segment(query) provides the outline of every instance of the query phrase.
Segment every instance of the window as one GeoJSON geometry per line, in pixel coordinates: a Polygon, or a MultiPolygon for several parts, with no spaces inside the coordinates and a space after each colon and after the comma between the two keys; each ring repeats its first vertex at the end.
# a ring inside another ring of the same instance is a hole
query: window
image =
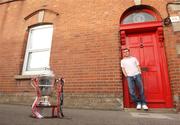
{"type": "Polygon", "coordinates": [[[23,69],[23,75],[32,75],[41,74],[46,71],[45,70],[46,68],[50,68],[49,61],[50,63],[50,54],[52,39],[53,30],[53,26],[51,25],[43,25],[41,26],[37,26],[30,29],[29,32],[28,40],[26,50],[24,62],[23,69]]]}
{"type": "Polygon", "coordinates": [[[125,18],[122,23],[124,24],[135,23],[147,22],[152,21],[156,21],[156,18],[148,13],[144,12],[135,12],[131,14],[126,17],[125,18]]]}

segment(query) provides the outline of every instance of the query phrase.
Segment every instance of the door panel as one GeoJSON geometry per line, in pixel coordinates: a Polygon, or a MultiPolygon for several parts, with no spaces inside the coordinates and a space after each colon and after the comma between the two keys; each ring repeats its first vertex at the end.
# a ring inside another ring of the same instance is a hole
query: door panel
{"type": "MultiPolygon", "coordinates": [[[[164,84],[162,79],[163,73],[162,71],[160,62],[162,62],[161,57],[160,59],[161,56],[158,49],[159,49],[157,37],[155,30],[151,32],[141,33],[135,33],[127,34],[126,37],[126,45],[130,50],[131,55],[136,57],[139,60],[141,68],[142,68],[142,75],[144,87],[145,94],[146,100],[149,106],[152,107],[166,107],[166,90],[168,89],[163,89],[167,87],[166,84],[164,84]]],[[[134,105],[130,98],[129,94],[128,92],[124,92],[125,100],[125,107],[134,107],[134,105]]],[[[124,78],[124,91],[126,91],[128,90],[127,82],[124,78]]]]}

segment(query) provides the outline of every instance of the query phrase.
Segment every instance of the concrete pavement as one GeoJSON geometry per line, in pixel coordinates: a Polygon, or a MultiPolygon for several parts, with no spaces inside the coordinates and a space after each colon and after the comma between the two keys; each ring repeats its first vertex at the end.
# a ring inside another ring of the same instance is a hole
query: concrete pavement
{"type": "MultiPolygon", "coordinates": [[[[61,119],[57,118],[41,119],[36,119],[31,117],[31,107],[29,106],[15,105],[10,105],[0,104],[0,125],[180,125],[180,114],[172,113],[156,113],[140,111],[127,111],[129,112],[121,111],[112,111],[96,110],[92,110],[72,109],[64,109],[65,118],[61,119]]],[[[49,111],[45,111],[43,112],[47,112],[49,111]]],[[[48,115],[48,113],[45,114],[48,115]]]]}

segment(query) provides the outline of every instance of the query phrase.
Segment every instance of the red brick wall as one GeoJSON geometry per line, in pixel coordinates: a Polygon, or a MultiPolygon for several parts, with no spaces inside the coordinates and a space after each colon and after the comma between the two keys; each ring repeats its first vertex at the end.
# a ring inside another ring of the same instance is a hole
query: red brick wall
{"type": "MultiPolygon", "coordinates": [[[[105,0],[64,0],[66,1],[58,0],[34,0],[28,1],[19,1],[0,5],[0,56],[0,92],[27,92],[33,90],[29,83],[29,80],[18,80],[13,77],[16,75],[21,75],[22,68],[26,44],[27,34],[27,28],[32,25],[37,24],[37,14],[26,20],[23,19],[31,13],[42,8],[50,9],[59,13],[59,17],[46,11],[44,22],[51,22],[54,26],[54,30],[51,55],[51,68],[58,77],[62,75],[66,78],[65,93],[70,93],[83,94],[88,93],[97,94],[106,94],[104,95],[113,94],[116,99],[123,96],[122,87],[121,72],[119,63],[120,61],[120,55],[119,20],[123,12],[128,8],[134,5],[133,0],[129,0],[129,2],[122,0],[113,0],[109,1],[105,0]]],[[[176,41],[179,41],[179,33],[173,34],[171,25],[170,27],[165,27],[165,37],[166,53],[168,61],[169,75],[170,75],[172,90],[174,94],[180,92],[180,88],[178,83],[180,79],[179,70],[177,70],[180,61],[175,52],[174,48],[176,41]]],[[[160,0],[156,1],[152,0],[142,0],[143,4],[152,6],[158,10],[163,18],[167,17],[167,13],[165,9],[167,0],[160,0]]]]}
{"type": "MultiPolygon", "coordinates": [[[[177,54],[176,46],[180,43],[180,32],[174,32],[173,30],[173,26],[171,25],[164,28],[165,41],[166,53],[168,63],[169,75],[171,88],[173,100],[174,102],[174,107],[178,108],[177,109],[177,111],[180,107],[180,75],[180,55],[177,54]]],[[[178,12],[180,12],[180,11],[173,11],[173,10],[169,8],[169,12],[170,16],[178,16],[178,12]]]]}

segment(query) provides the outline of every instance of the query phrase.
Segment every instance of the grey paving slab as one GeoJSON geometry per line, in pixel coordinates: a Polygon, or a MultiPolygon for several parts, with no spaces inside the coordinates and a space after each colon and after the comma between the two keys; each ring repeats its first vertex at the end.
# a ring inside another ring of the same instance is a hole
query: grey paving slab
{"type": "Polygon", "coordinates": [[[31,117],[31,107],[29,106],[15,105],[4,105],[0,104],[0,125],[180,125],[180,114],[168,113],[160,113],[140,112],[136,112],[114,111],[94,110],[71,109],[64,109],[65,118],[63,119],[56,118],[46,119],[36,119],[31,117]]]}

